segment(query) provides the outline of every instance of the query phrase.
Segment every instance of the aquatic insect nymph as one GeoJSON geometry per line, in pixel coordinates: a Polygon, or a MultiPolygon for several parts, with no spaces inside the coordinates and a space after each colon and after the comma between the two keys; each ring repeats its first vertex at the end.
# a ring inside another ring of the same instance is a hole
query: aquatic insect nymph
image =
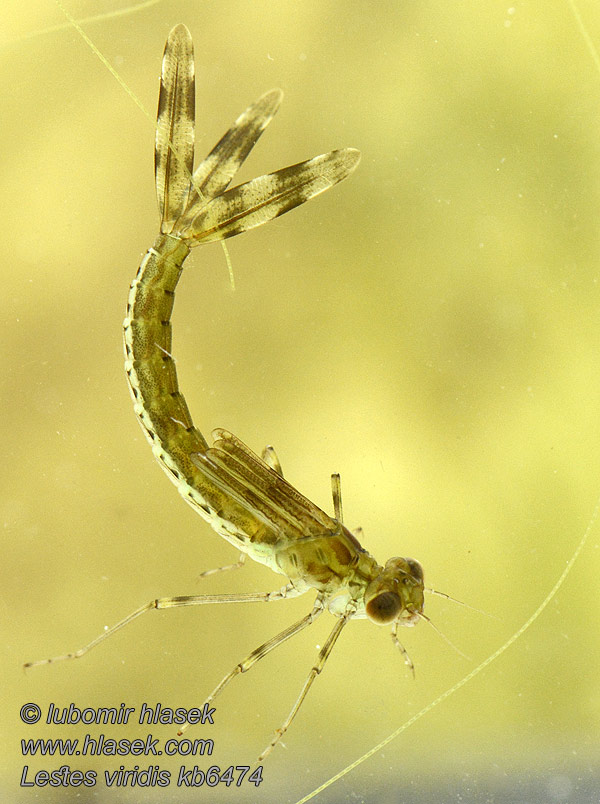
{"type": "Polygon", "coordinates": [[[163,60],[156,135],[155,178],[161,221],[160,234],[146,254],[131,285],[124,328],[127,375],[137,415],[156,457],[183,497],[211,526],[241,552],[287,578],[286,585],[272,593],[180,596],[159,598],[148,602],[75,653],[31,663],[27,666],[80,656],[148,610],[205,604],[280,600],[314,589],[317,594],[313,608],[306,616],[260,646],[223,678],[206,700],[210,703],[237,674],[244,672],[274,648],[311,624],[325,608],[336,616],[336,622],[291,711],[262,756],[267,754],[287,729],[343,629],[351,619],[366,617],[377,624],[391,626],[393,640],[413,667],[397,636],[397,628],[423,620],[423,570],[415,559],[393,557],[382,567],[343,524],[339,474],[332,476],[334,517],[330,517],[285,481],[278,459],[270,446],[259,457],[228,431],[216,429],[211,446],[195,427],[179,387],[171,349],[171,316],[175,290],[191,247],[201,243],[222,240],[272,220],[343,180],[359,164],[359,152],[350,148],[333,151],[228,189],[232,178],[276,112],[283,94],[277,89],[265,94],[241,115],[204,161],[193,171],[195,113],[193,47],[188,28],[179,25],[169,33],[163,60]]]}

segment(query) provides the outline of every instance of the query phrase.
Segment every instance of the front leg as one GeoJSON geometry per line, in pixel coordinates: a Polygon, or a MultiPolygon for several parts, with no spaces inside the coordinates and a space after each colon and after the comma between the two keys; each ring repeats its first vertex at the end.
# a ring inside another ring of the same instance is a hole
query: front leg
{"type": "Polygon", "coordinates": [[[265,464],[275,471],[279,475],[283,478],[283,473],[281,465],[275,450],[271,445],[266,445],[262,452],[261,457],[265,464]]]}

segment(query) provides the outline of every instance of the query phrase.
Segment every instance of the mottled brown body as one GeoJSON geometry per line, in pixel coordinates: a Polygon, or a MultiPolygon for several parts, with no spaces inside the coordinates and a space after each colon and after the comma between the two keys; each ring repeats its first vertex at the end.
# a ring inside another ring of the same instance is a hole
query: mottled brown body
{"type": "Polygon", "coordinates": [[[161,234],[145,257],[132,284],[124,330],[125,337],[126,369],[135,403],[136,411],[151,442],[157,441],[169,450],[173,461],[184,476],[193,470],[189,455],[206,448],[206,441],[193,426],[187,405],[179,391],[175,364],[171,354],[172,328],[170,320],[174,302],[174,293],[182,271],[183,262],[190,249],[183,241],[161,234]]]}
{"type": "Polygon", "coordinates": [[[235,456],[238,441],[230,434],[218,440],[220,446],[211,448],[194,425],[186,402],[179,388],[175,363],[171,354],[172,342],[171,318],[175,292],[189,249],[185,242],[171,235],[160,235],[146,255],[131,286],[124,328],[126,369],[136,413],[157,458],[182,495],[220,532],[241,549],[289,578],[298,590],[311,587],[330,596],[344,588],[355,594],[376,577],[381,568],[345,527],[311,504],[312,511],[319,519],[312,528],[297,527],[306,517],[306,501],[282,477],[246,448],[235,456]],[[231,474],[227,477],[228,491],[217,486],[218,466],[209,463],[219,450],[221,462],[236,460],[237,478],[231,474]],[[236,499],[236,492],[244,496],[246,504],[241,506],[236,499]]]}
{"type": "Polygon", "coordinates": [[[288,578],[288,589],[298,593],[313,587],[329,610],[341,616],[368,617],[379,623],[413,624],[423,610],[423,580],[421,566],[409,559],[392,559],[382,568],[341,522],[341,508],[334,519],[313,504],[285,480],[279,467],[272,467],[229,432],[217,429],[211,446],[196,428],[178,385],[175,364],[171,355],[171,317],[175,290],[191,246],[200,243],[226,239],[277,217],[345,178],[358,163],[358,152],[348,149],[331,152],[227,190],[230,180],[280,105],[281,93],[273,89],[245,111],[199,167],[193,172],[194,82],[192,41],[188,31],[180,25],[171,32],[165,51],[159,100],[155,155],[156,188],[161,216],[161,233],[145,257],[131,286],[124,328],[127,374],[134,399],[135,410],[157,458],[184,498],[222,535],[243,552],[288,578]]]}
{"type": "Polygon", "coordinates": [[[192,459],[194,455],[207,453],[208,445],[201,433],[194,427],[188,407],[179,389],[175,363],[171,354],[172,329],[170,320],[176,287],[181,275],[183,262],[189,252],[189,245],[176,237],[161,234],[147,253],[131,286],[124,328],[126,370],[137,416],[158,460],[185,498],[192,504],[213,524],[235,523],[235,531],[229,526],[223,535],[240,543],[242,534],[250,539],[256,538],[261,523],[245,517],[233,500],[207,479],[192,459]]]}
{"type": "Polygon", "coordinates": [[[281,600],[313,588],[317,594],[311,612],[259,647],[225,676],[206,701],[212,701],[237,674],[242,673],[283,642],[311,624],[326,607],[337,620],[305,682],[296,703],[262,756],[266,755],[286,731],[344,627],[353,618],[368,618],[375,623],[391,625],[393,640],[413,667],[396,634],[398,625],[414,625],[423,615],[423,571],[414,559],[392,558],[382,567],[343,524],[339,475],[332,476],[335,517],[329,516],[286,481],[272,447],[259,457],[227,430],[215,429],[211,445],[194,425],[186,402],[180,391],[173,357],[171,319],[175,291],[191,247],[200,243],[223,240],[274,219],[338,183],[353,171],[361,156],[354,148],[333,151],[228,189],[231,179],[277,110],[283,94],[278,89],[267,93],[249,106],[194,172],[194,72],[192,40],[188,30],[181,24],[170,32],[163,59],[155,148],[156,189],[161,219],[160,234],[145,256],[131,285],[124,325],[125,365],[136,414],[158,460],[180,493],[214,529],[242,552],[287,578],[287,585],[270,593],[171,596],[151,600],[79,650],[55,659],[78,658],[147,611],[181,606],[281,600]]]}

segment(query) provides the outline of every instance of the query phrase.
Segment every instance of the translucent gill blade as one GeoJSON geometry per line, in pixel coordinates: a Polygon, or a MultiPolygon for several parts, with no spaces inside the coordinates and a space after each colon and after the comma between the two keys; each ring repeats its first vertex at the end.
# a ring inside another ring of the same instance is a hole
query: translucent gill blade
{"type": "Polygon", "coordinates": [[[206,158],[198,166],[193,177],[193,187],[182,225],[184,226],[191,221],[208,201],[225,191],[234,176],[279,108],[283,95],[281,90],[275,89],[266,93],[243,112],[206,158]]]}
{"type": "Polygon", "coordinates": [[[180,24],[171,30],[166,43],[163,57],[157,119],[155,150],[155,174],[157,198],[161,217],[161,233],[171,233],[175,222],[182,215],[187,203],[193,165],[194,148],[195,94],[193,47],[191,35],[186,26],[180,24]]]}
{"type": "Polygon", "coordinates": [[[330,152],[298,164],[290,166],[235,187],[211,200],[180,232],[181,236],[196,243],[222,240],[263,224],[281,215],[333,186],[348,176],[356,167],[360,159],[359,151],[349,148],[330,152]]]}

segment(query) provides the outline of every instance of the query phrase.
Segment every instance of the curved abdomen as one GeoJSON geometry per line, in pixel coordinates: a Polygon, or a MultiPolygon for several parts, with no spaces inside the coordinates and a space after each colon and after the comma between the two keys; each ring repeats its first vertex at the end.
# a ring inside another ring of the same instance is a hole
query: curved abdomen
{"type": "Polygon", "coordinates": [[[218,486],[193,460],[194,455],[205,453],[209,447],[206,440],[193,424],[187,404],[179,389],[175,363],[171,354],[171,317],[175,290],[181,274],[183,263],[190,250],[186,242],[170,235],[159,235],[152,248],[148,250],[131,285],[124,327],[125,366],[136,414],[159,462],[180,493],[217,532],[237,547],[247,552],[264,527],[259,518],[250,515],[246,507],[239,505],[226,488],[218,486]]]}

